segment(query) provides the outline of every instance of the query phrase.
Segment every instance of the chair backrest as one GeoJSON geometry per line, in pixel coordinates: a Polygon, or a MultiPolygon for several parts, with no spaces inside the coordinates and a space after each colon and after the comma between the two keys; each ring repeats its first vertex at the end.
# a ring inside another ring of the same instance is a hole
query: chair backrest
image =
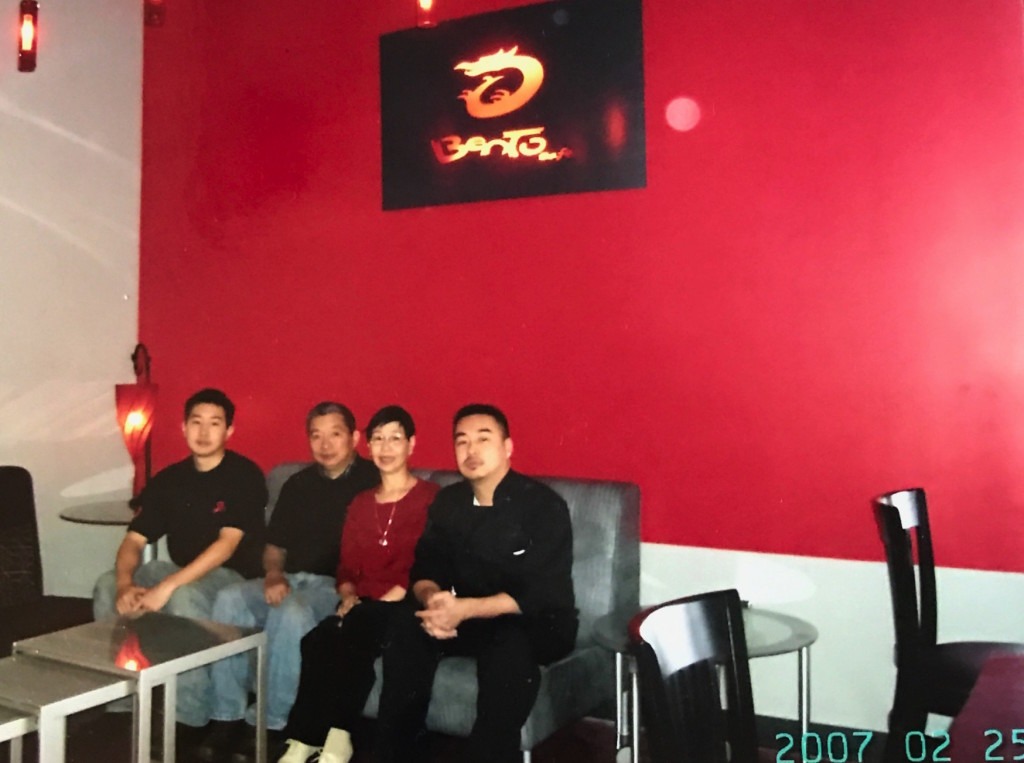
{"type": "Polygon", "coordinates": [[[925,493],[922,488],[912,488],[887,493],[876,497],[873,502],[874,513],[879,533],[885,549],[893,612],[896,643],[896,659],[898,665],[919,648],[935,645],[937,636],[937,603],[934,556],[925,493]]]}
{"type": "Polygon", "coordinates": [[[757,736],[741,602],[737,590],[731,589],[700,594],[672,601],[641,611],[629,624],[630,647],[638,666],[643,719],[653,763],[677,763],[681,761],[699,761],[703,763],[754,763],[757,759],[757,736]]]}
{"type": "Polygon", "coordinates": [[[33,485],[30,473],[21,466],[0,466],[0,606],[13,606],[41,600],[43,594],[41,565],[33,485]]]}
{"type": "Polygon", "coordinates": [[[284,484],[290,477],[310,464],[310,462],[282,462],[271,469],[268,473],[266,479],[268,495],[265,518],[268,523],[278,500],[284,484]]]}
{"type": "MultiPolygon", "coordinates": [[[[600,617],[613,612],[634,613],[639,607],[639,487],[630,483],[557,477],[537,478],[556,491],[568,504],[573,530],[574,551],[573,578],[580,623],[577,639],[577,647],[588,646],[594,643],[594,624],[600,617]]],[[[309,463],[289,462],[274,467],[268,475],[268,519],[285,480],[309,463]]],[[[463,477],[456,471],[415,468],[413,472],[419,477],[431,480],[443,486],[459,481],[463,477]]]]}

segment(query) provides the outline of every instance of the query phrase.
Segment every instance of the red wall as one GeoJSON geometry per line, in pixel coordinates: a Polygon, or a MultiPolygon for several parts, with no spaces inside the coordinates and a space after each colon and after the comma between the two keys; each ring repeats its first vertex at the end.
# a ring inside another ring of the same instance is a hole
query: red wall
{"type": "MultiPolygon", "coordinates": [[[[379,405],[400,401],[420,423],[419,464],[450,466],[449,416],[464,401],[493,400],[509,412],[522,471],[636,480],[643,490],[643,538],[648,541],[859,559],[881,558],[867,503],[873,493],[920,482],[929,489],[941,564],[1024,571],[1024,323],[1020,295],[1024,274],[1024,99],[1020,0],[685,0],[644,1],[648,187],[642,190],[547,197],[382,213],[380,185],[378,35],[412,25],[414,0],[213,3],[185,0],[168,5],[166,26],[146,30],[140,336],[151,347],[163,398],[155,452],[160,465],[184,454],[177,428],[180,400],[200,385],[220,385],[240,403],[235,446],[264,465],[305,455],[302,415],[319,398],[346,400],[363,420],[379,405]],[[665,125],[664,107],[677,94],[697,99],[705,114],[696,130],[679,134],[665,125]]],[[[499,0],[439,0],[443,18],[513,5],[499,0]]]]}

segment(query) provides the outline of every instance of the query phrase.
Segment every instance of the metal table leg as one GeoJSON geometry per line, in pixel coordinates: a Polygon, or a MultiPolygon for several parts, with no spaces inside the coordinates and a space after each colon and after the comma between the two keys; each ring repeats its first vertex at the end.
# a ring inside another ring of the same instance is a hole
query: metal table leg
{"type": "Polygon", "coordinates": [[[629,659],[629,666],[631,677],[631,698],[632,714],[631,722],[632,740],[632,753],[631,757],[632,763],[639,763],[640,743],[640,708],[639,685],[638,669],[635,659],[631,656],[629,659]]]}
{"type": "Polygon", "coordinates": [[[266,716],[266,692],[267,686],[266,653],[265,640],[257,648],[257,685],[256,722],[256,763],[267,763],[266,716]]]}
{"type": "Polygon", "coordinates": [[[801,730],[805,739],[809,729],[810,707],[810,650],[808,645],[798,650],[798,718],[801,730]]]}
{"type": "Polygon", "coordinates": [[[176,693],[177,675],[171,675],[164,684],[163,709],[163,760],[168,762],[175,761],[176,757],[176,693]]]}
{"type": "Polygon", "coordinates": [[[66,733],[66,715],[45,708],[40,711],[38,725],[38,754],[40,763],[62,763],[65,759],[66,733]]]}
{"type": "Polygon", "coordinates": [[[615,652],[615,681],[616,703],[616,713],[615,722],[616,738],[615,742],[617,751],[623,748],[623,737],[628,732],[625,715],[626,711],[625,704],[623,700],[624,684],[624,655],[620,652],[615,652]]]}
{"type": "Polygon", "coordinates": [[[133,759],[138,763],[150,763],[151,759],[152,700],[152,686],[147,679],[140,674],[135,697],[133,703],[134,708],[133,717],[133,759]]]}

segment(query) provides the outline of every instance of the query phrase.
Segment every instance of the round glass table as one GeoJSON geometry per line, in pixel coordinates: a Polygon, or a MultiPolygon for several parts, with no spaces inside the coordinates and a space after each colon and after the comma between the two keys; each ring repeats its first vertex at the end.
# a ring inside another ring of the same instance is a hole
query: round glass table
{"type": "Polygon", "coordinates": [[[133,518],[133,512],[129,506],[127,499],[94,502],[67,507],[59,512],[60,519],[75,523],[95,525],[116,525],[127,526],[133,518]]]}
{"type": "MultiPolygon", "coordinates": [[[[818,630],[810,623],[794,616],[755,607],[746,607],[743,611],[745,638],[750,659],[793,653],[797,653],[798,718],[802,732],[807,734],[810,714],[810,647],[818,639],[818,630]]],[[[630,749],[629,759],[635,763],[639,760],[639,687],[635,664],[629,652],[627,627],[631,616],[612,613],[599,618],[595,623],[594,636],[598,645],[615,652],[616,714],[617,750],[630,749]],[[630,677],[628,684],[625,678],[627,667],[630,677]]]]}
{"type": "MultiPolygon", "coordinates": [[[[60,518],[68,522],[98,526],[128,526],[133,518],[134,512],[129,506],[127,499],[119,499],[94,502],[67,507],[59,512],[60,518]]],[[[157,558],[156,543],[150,543],[144,548],[142,561],[145,563],[157,558]]]]}

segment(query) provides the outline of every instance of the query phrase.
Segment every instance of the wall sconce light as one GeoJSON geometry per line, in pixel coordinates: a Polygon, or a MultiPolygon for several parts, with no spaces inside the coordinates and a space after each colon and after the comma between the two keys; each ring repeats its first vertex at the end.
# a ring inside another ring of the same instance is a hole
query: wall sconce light
{"type": "Polygon", "coordinates": [[[434,27],[436,23],[434,19],[434,0],[415,0],[417,12],[417,27],[424,28],[434,27]]]}
{"type": "Polygon", "coordinates": [[[144,0],[144,25],[152,27],[163,26],[165,18],[165,5],[164,0],[144,0]]]}
{"type": "Polygon", "coordinates": [[[18,72],[33,72],[36,68],[38,41],[38,15],[39,5],[38,0],[21,0],[20,4],[19,21],[18,72]]]}
{"type": "Polygon", "coordinates": [[[137,380],[135,384],[119,384],[115,386],[115,397],[118,423],[135,469],[133,484],[133,506],[151,476],[151,460],[150,439],[156,404],[157,386],[150,383],[150,356],[144,344],[138,344],[131,355],[137,380]],[[144,462],[141,470],[139,460],[144,462]]]}

